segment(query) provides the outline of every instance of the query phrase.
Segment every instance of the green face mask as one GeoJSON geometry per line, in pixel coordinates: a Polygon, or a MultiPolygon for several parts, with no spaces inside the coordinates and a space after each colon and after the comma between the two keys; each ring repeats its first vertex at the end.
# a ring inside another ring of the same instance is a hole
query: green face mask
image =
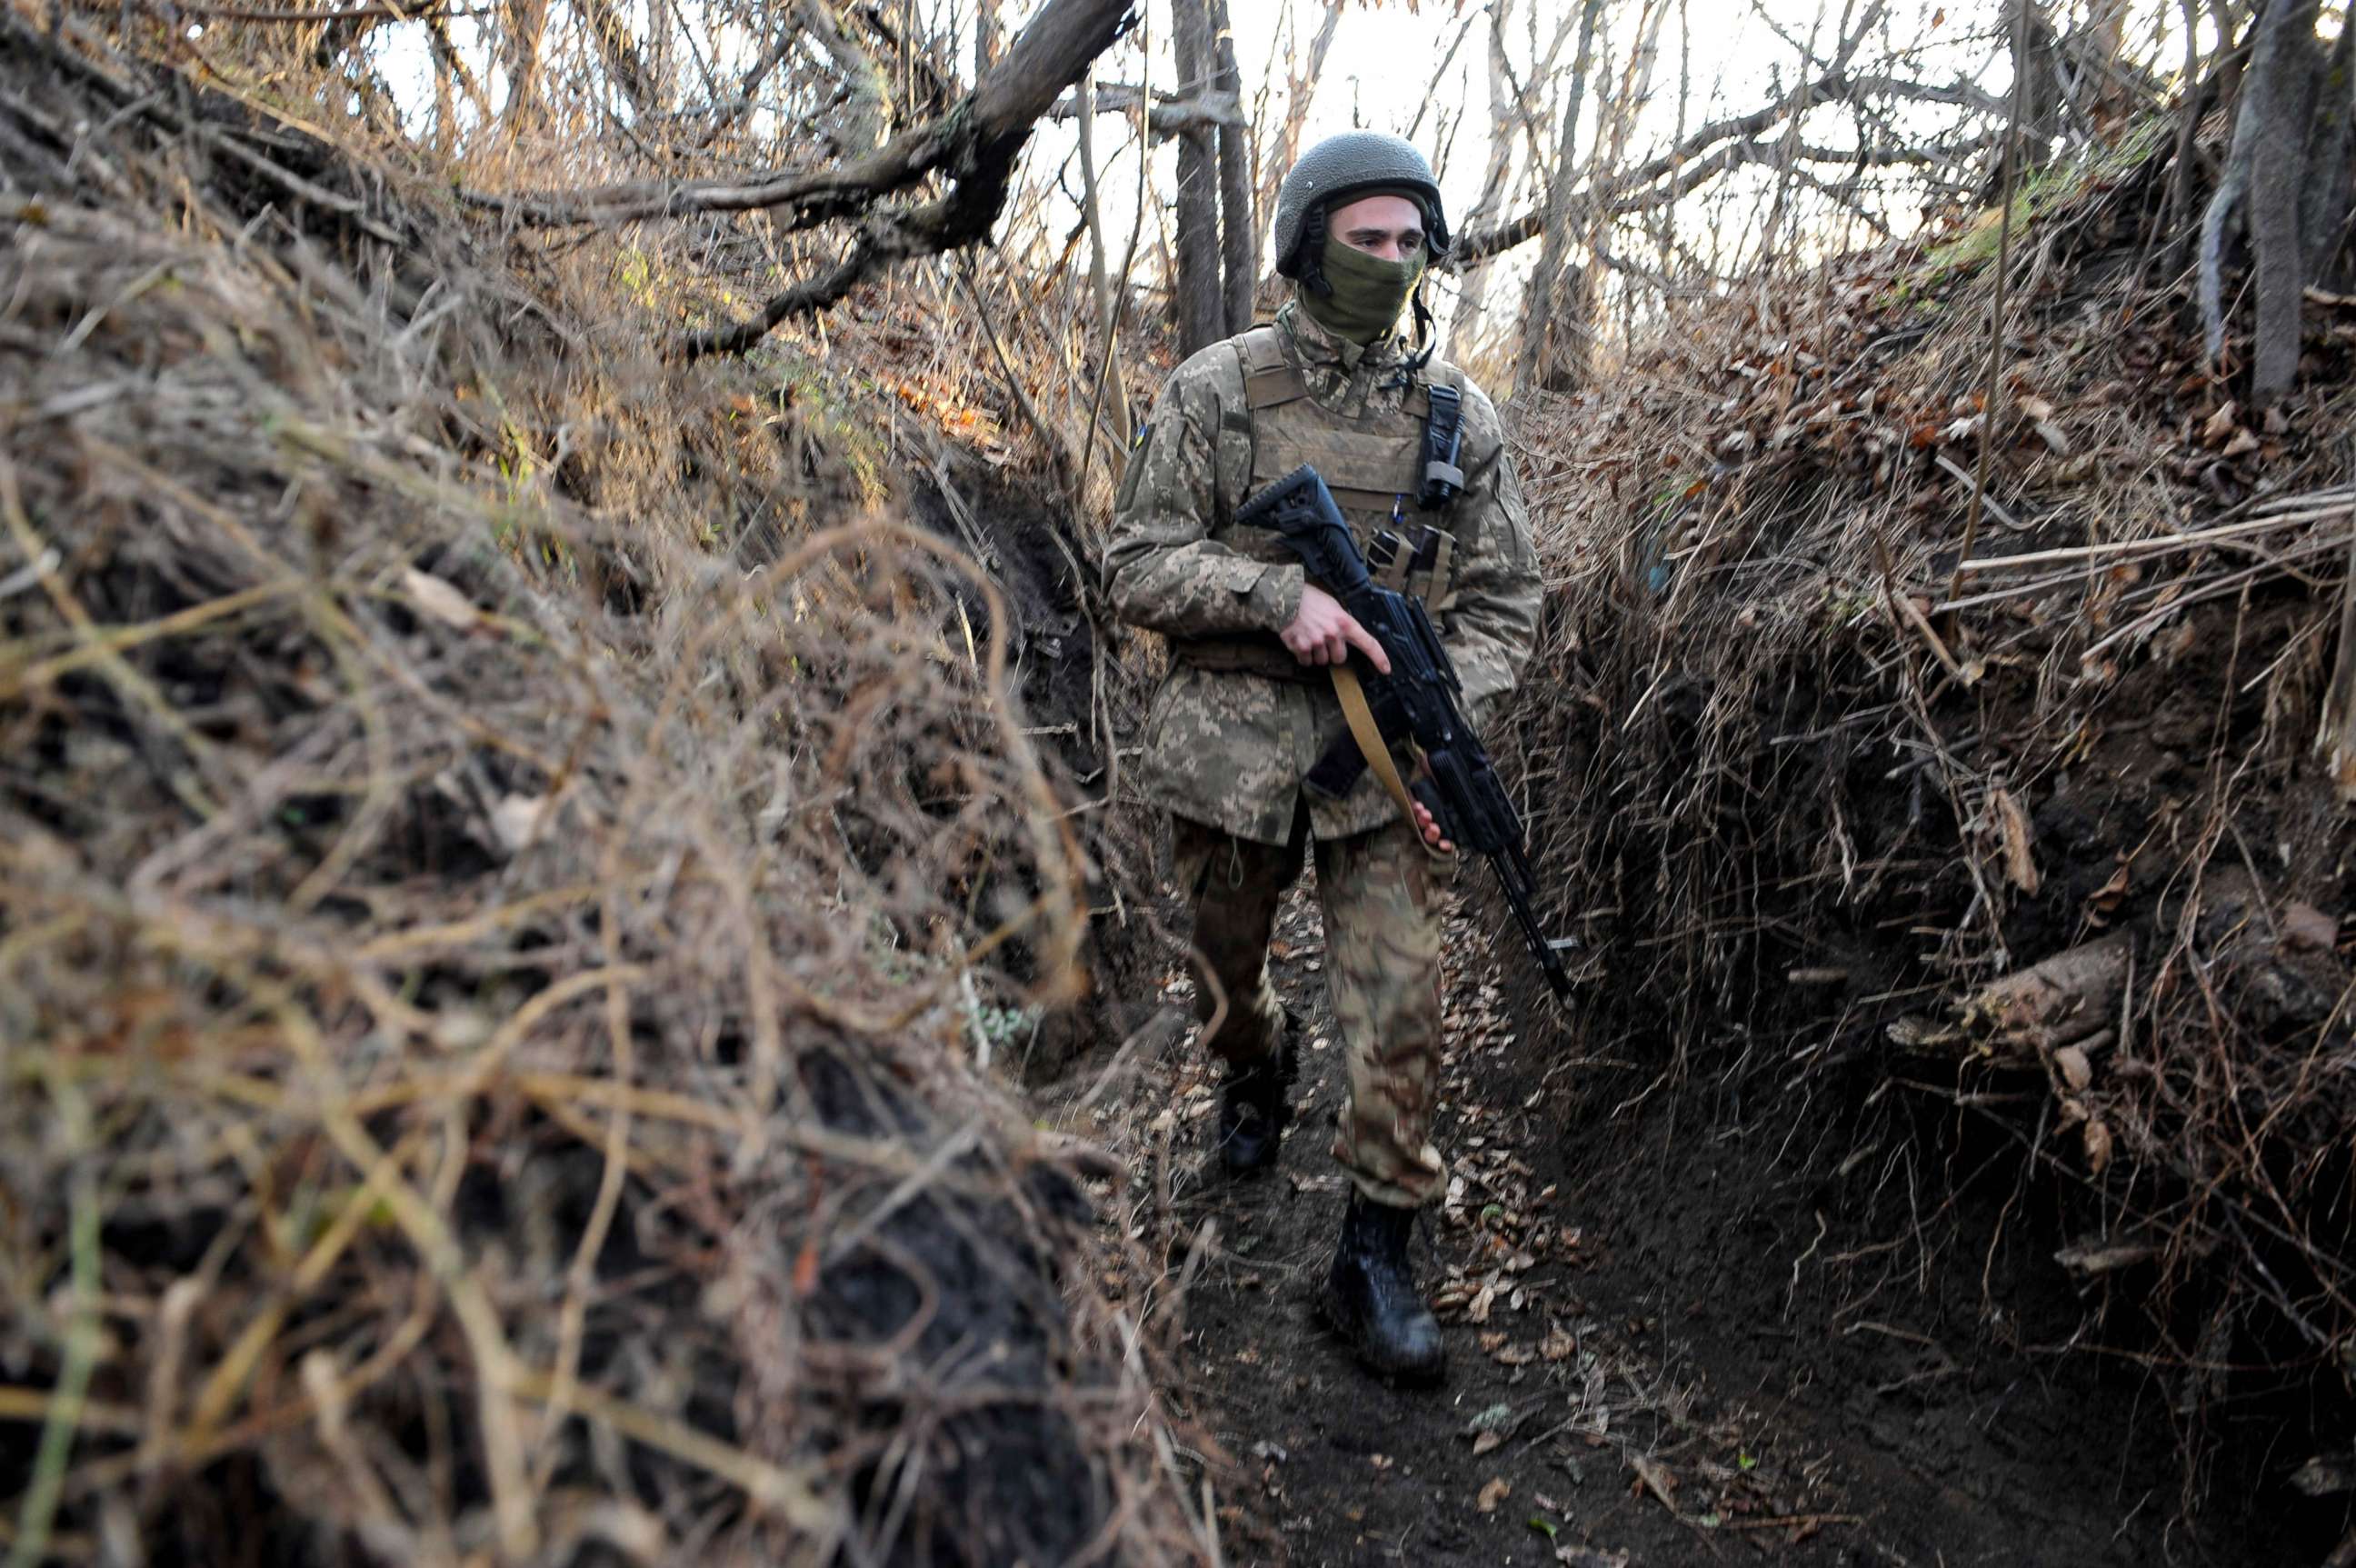
{"type": "Polygon", "coordinates": [[[1420,245],[1409,260],[1387,262],[1331,238],[1323,245],[1322,267],[1332,292],[1327,295],[1307,286],[1298,290],[1304,309],[1320,325],[1347,341],[1367,346],[1391,331],[1426,269],[1428,252],[1420,245]]]}

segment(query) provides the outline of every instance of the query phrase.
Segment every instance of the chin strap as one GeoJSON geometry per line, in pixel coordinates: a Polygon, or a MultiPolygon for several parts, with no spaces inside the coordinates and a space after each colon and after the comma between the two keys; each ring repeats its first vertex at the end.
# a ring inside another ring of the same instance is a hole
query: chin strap
{"type": "Polygon", "coordinates": [[[1322,262],[1325,239],[1325,214],[1323,202],[1313,203],[1304,215],[1301,238],[1298,243],[1299,258],[1296,281],[1303,287],[1313,290],[1320,297],[1330,297],[1333,289],[1323,272],[1322,262]]]}
{"type": "Polygon", "coordinates": [[[1419,375],[1433,359],[1436,349],[1436,320],[1425,303],[1422,284],[1419,283],[1410,301],[1418,349],[1403,356],[1397,369],[1381,383],[1385,388],[1407,385],[1419,375]]]}
{"type": "Polygon", "coordinates": [[[1419,350],[1407,360],[1407,368],[1412,372],[1420,372],[1429,363],[1436,351],[1436,321],[1425,301],[1423,285],[1419,281],[1411,298],[1411,308],[1419,350]]]}

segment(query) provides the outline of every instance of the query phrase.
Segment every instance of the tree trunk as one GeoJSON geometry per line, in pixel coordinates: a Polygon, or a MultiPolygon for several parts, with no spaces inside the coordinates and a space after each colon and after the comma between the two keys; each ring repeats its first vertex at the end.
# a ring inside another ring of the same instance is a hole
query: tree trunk
{"type": "MultiPolygon", "coordinates": [[[[1109,342],[1117,322],[1117,303],[1108,264],[1108,251],[1095,150],[1094,123],[1096,111],[1093,66],[1075,88],[1079,113],[1076,118],[1077,149],[1083,181],[1084,219],[1088,233],[1091,295],[1096,306],[1098,330],[1109,342]]],[[[1114,430],[1125,433],[1130,428],[1124,388],[1117,370],[1107,374],[1105,391],[1114,430]]],[[[1141,108],[1141,134],[1146,115],[1141,108]]]]}
{"type": "Polygon", "coordinates": [[[830,0],[800,0],[796,11],[801,23],[841,72],[845,94],[841,130],[836,137],[841,157],[855,157],[871,152],[884,143],[889,129],[890,81],[873,55],[852,37],[830,0]]]}
{"type": "Polygon", "coordinates": [[[1573,205],[1571,191],[1577,177],[1576,140],[1593,51],[1594,36],[1603,0],[1585,0],[1567,102],[1564,107],[1555,166],[1548,175],[1547,209],[1540,260],[1531,283],[1516,378],[1534,384],[1544,374],[1552,297],[1568,248],[1573,205]]]}
{"type": "Polygon", "coordinates": [[[2014,29],[2013,66],[2016,72],[2025,73],[2027,89],[2020,128],[2020,170],[2042,167],[2063,127],[2059,39],[2053,26],[2040,9],[2033,5],[2028,8],[2027,27],[2014,29]]]}
{"type": "Polygon", "coordinates": [[[2298,210],[2317,70],[2315,28],[2320,0],[2272,0],[2261,23],[2245,90],[2243,115],[2254,117],[2253,158],[2249,181],[2250,226],[2256,270],[2256,315],[2253,401],[2263,407],[2288,391],[2295,378],[2298,355],[2301,295],[2305,282],[2298,210]]]}
{"type": "MultiPolygon", "coordinates": [[[[1178,142],[1174,292],[1181,354],[1190,355],[1224,337],[1226,311],[1220,277],[1216,166],[1212,135],[1197,128],[1182,135],[1178,142]]],[[[1208,84],[1213,55],[1208,0],[1173,0],[1173,42],[1181,96],[1200,91],[1208,84]]]]}
{"type": "Polygon", "coordinates": [[[503,116],[510,135],[515,134],[538,117],[539,81],[542,40],[547,18],[548,0],[510,0],[505,8],[506,32],[504,40],[509,88],[503,116]]]}
{"type": "MultiPolygon", "coordinates": [[[[1459,232],[1469,232],[1505,203],[1515,138],[1511,131],[1522,108],[1512,88],[1510,60],[1504,43],[1515,0],[1496,0],[1491,10],[1488,46],[1489,102],[1493,132],[1480,196],[1458,225],[1459,232]]],[[[1451,331],[1451,355],[1462,362],[1473,351],[1494,265],[1481,260],[1465,268],[1451,331]]]]}
{"type": "MultiPolygon", "coordinates": [[[[477,80],[457,51],[448,33],[446,19],[437,15],[427,17],[429,47],[440,81],[455,83],[477,114],[478,126],[487,127],[494,118],[489,102],[477,80]]],[[[448,145],[440,150],[454,153],[457,144],[457,128],[454,112],[448,118],[448,145]]]]}
{"type": "Polygon", "coordinates": [[[976,81],[994,64],[1000,51],[1001,27],[1000,0],[979,0],[976,15],[976,81]]]}
{"type": "MultiPolygon", "coordinates": [[[[1231,336],[1250,328],[1258,259],[1250,170],[1249,132],[1239,112],[1235,121],[1220,126],[1217,151],[1221,209],[1225,331],[1231,336]]],[[[1240,111],[1240,82],[1227,0],[1212,0],[1209,17],[1215,31],[1215,85],[1219,91],[1234,96],[1240,111]]]]}
{"type": "Polygon", "coordinates": [[[601,61],[609,77],[636,113],[643,115],[658,112],[661,105],[655,101],[651,79],[627,20],[614,0],[583,0],[583,8],[601,61]]]}
{"type": "Polygon", "coordinates": [[[1591,379],[1597,323],[1601,316],[1604,243],[1611,215],[1606,204],[1592,198],[1623,165],[1638,113],[1650,101],[1653,77],[1657,64],[1660,30],[1669,9],[1664,0],[1647,0],[1638,21],[1637,35],[1612,100],[1599,116],[1597,150],[1590,158],[1587,184],[1591,198],[1581,204],[1584,220],[1579,243],[1586,264],[1568,269],[1555,308],[1558,349],[1547,371],[1547,384],[1555,390],[1573,391],[1591,379]]]}
{"type": "Polygon", "coordinates": [[[2311,284],[2322,280],[2335,254],[2351,203],[2351,111],[2356,110],[2356,27],[2344,26],[2319,73],[2314,97],[2299,206],[2303,279],[2311,284]]]}

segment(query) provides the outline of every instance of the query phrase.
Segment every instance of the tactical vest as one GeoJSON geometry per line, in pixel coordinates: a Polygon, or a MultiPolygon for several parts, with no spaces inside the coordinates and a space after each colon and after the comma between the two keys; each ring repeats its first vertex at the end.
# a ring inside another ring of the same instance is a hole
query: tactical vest
{"type": "MultiPolygon", "coordinates": [[[[1222,448],[1238,435],[1250,451],[1247,482],[1229,495],[1229,464],[1218,464],[1221,483],[1212,539],[1249,558],[1279,564],[1298,562],[1271,529],[1233,523],[1233,513],[1245,498],[1307,463],[1317,468],[1372,565],[1374,536],[1384,529],[1406,535],[1427,524],[1440,536],[1428,568],[1410,569],[1410,552],[1403,550],[1374,575],[1379,585],[1418,595],[1443,633],[1453,604],[1456,506],[1428,513],[1414,507],[1420,477],[1424,428],[1431,406],[1428,381],[1413,382],[1396,413],[1372,410],[1355,419],[1327,410],[1311,395],[1304,377],[1285,355],[1281,331],[1262,325],[1227,341],[1237,359],[1244,393],[1241,403],[1222,409],[1222,448]]],[[[1248,671],[1285,680],[1324,680],[1325,670],[1301,665],[1272,634],[1246,637],[1184,639],[1173,642],[1173,655],[1203,669],[1248,671]]],[[[1443,363],[1427,373],[1463,395],[1462,372],[1443,363]]]]}

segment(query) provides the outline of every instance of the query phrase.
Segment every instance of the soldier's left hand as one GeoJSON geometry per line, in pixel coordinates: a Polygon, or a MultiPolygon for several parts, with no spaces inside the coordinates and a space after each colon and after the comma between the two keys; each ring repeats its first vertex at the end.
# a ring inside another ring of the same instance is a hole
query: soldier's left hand
{"type": "Polygon", "coordinates": [[[1412,801],[1412,807],[1417,826],[1428,844],[1444,854],[1452,853],[1454,848],[1452,842],[1444,836],[1442,830],[1430,811],[1419,801],[1412,801]]]}

